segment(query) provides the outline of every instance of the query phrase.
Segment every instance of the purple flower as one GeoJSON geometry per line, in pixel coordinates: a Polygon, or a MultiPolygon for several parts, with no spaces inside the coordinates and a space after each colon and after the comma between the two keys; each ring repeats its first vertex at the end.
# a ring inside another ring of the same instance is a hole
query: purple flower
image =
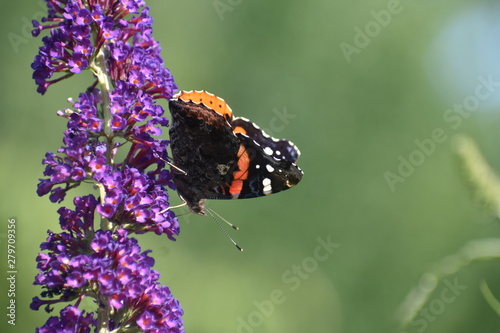
{"type": "Polygon", "coordinates": [[[46,0],[49,14],[39,22],[33,21],[33,35],[37,36],[43,31],[49,31],[32,64],[34,78],[39,93],[44,94],[51,85],[87,70],[91,71],[96,81],[66,109],[56,112],[68,121],[62,146],[56,153],[48,152],[42,162],[45,168],[37,189],[38,196],[48,195],[52,202],[62,202],[70,190],[84,183],[93,185],[100,195],[96,198],[93,194],[73,199],[74,209],[62,207],[58,210],[61,233],[48,232],[48,238],[41,246],[42,251],[37,258],[39,274],[35,278],[34,284],[42,286],[41,298],[35,297],[31,305],[34,310],[44,306],[48,312],[54,303],[75,302],[62,310],[59,317],[51,317],[37,332],[73,332],[108,331],[183,332],[182,310],[168,287],[159,285],[159,273],[152,269],[154,262],[147,251],[142,252],[136,240],[129,236],[133,233],[153,232],[173,240],[179,233],[179,224],[170,207],[167,189],[174,188],[169,171],[165,169],[168,141],[157,138],[168,121],[158,99],[170,99],[177,88],[170,71],[166,68],[160,55],[161,48],[152,35],[152,20],[143,0],[115,0],[98,2],[89,0],[46,0]],[[95,312],[85,313],[78,308],[84,297],[93,299],[98,306],[95,312]]]}
{"type": "MultiPolygon", "coordinates": [[[[120,126],[111,126],[116,136],[124,137],[133,142],[124,163],[110,163],[110,159],[115,159],[116,149],[110,148],[100,140],[98,135],[104,136],[103,131],[95,132],[101,123],[96,118],[98,107],[102,100],[99,91],[93,90],[80,95],[78,101],[73,104],[74,110],[58,113],[68,119],[68,129],[65,133],[64,141],[66,145],[58,150],[59,155],[48,152],[43,162],[46,166],[44,173],[49,179],[42,179],[38,187],[38,195],[44,195],[51,192],[51,201],[60,202],[64,199],[66,192],[84,182],[90,182],[102,186],[106,193],[97,209],[100,214],[116,223],[136,232],[152,231],[158,234],[164,233],[172,240],[179,232],[179,225],[172,212],[167,210],[169,206],[169,197],[164,186],[172,187],[169,171],[164,170],[164,163],[159,157],[165,155],[166,141],[155,139],[150,135],[160,135],[162,130],[158,127],[168,125],[168,120],[160,115],[164,111],[156,106],[148,94],[139,91],[140,101],[132,95],[133,90],[129,89],[124,93],[111,93],[111,99],[116,101],[113,105],[120,105],[121,116],[112,116],[111,123],[117,122],[120,126]],[[136,118],[146,119],[151,118],[144,124],[136,126],[136,118]],[[119,117],[121,122],[116,121],[115,117],[119,117]],[[133,221],[141,224],[132,225],[133,221]]],[[[115,90],[124,90],[127,85],[121,84],[115,90]]]]}
{"type": "Polygon", "coordinates": [[[81,311],[76,307],[70,305],[61,310],[60,317],[50,317],[46,324],[40,328],[36,328],[36,333],[54,333],[63,332],[86,333],[90,332],[90,327],[96,327],[96,321],[93,316],[93,313],[85,314],[85,311],[81,311]]]}
{"type": "Polygon", "coordinates": [[[97,4],[93,1],[84,1],[68,0],[62,1],[46,0],[49,8],[49,16],[40,22],[34,21],[33,35],[38,36],[42,30],[50,29],[51,35],[43,39],[44,43],[34,61],[31,67],[35,70],[33,76],[38,86],[38,91],[43,94],[50,85],[88,68],[92,63],[92,54],[97,54],[102,47],[108,48],[113,56],[109,60],[110,73],[113,80],[123,80],[133,84],[156,98],[163,98],[170,99],[177,88],[169,71],[163,65],[163,61],[159,54],[161,49],[152,36],[152,20],[149,15],[148,8],[144,6],[144,1],[135,1],[115,0],[97,4]],[[59,78],[50,80],[55,73],[64,73],[59,78]],[[92,31],[96,32],[94,44],[92,41],[92,31]],[[123,19],[128,15],[132,16],[127,19],[123,19]]]}
{"type": "MultiPolygon", "coordinates": [[[[35,284],[43,285],[48,289],[43,295],[62,295],[58,302],[77,299],[77,304],[85,297],[93,298],[108,312],[110,329],[114,330],[127,327],[132,330],[135,324],[146,332],[183,332],[182,311],[177,300],[172,295],[168,287],[159,285],[159,273],[151,268],[154,263],[147,251],[141,253],[137,240],[127,237],[127,233],[123,231],[116,233],[97,231],[92,239],[82,239],[76,241],[67,233],[55,234],[51,233],[42,247],[48,250],[47,254],[41,253],[37,259],[39,272],[35,284]],[[125,312],[116,311],[122,308],[127,308],[125,312]]],[[[90,313],[85,316],[75,307],[70,306],[64,309],[58,322],[52,316],[44,327],[40,328],[40,332],[46,332],[51,324],[64,325],[71,316],[82,332],[91,325],[95,327],[94,313],[90,313]]],[[[44,304],[49,312],[50,306],[58,301],[51,300],[42,300],[36,297],[31,304],[32,308],[37,309],[44,304]]]]}

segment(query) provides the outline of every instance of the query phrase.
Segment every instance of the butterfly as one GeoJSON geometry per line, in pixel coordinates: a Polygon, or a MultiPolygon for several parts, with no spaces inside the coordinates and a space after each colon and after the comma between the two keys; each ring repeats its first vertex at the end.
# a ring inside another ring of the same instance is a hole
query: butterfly
{"type": "Polygon", "coordinates": [[[172,163],[176,168],[171,168],[172,180],[181,198],[192,212],[205,216],[205,199],[240,199],[260,197],[286,190],[298,184],[303,176],[302,170],[295,164],[300,155],[300,151],[291,141],[284,139],[276,139],[268,135],[255,124],[246,118],[234,117],[231,109],[223,99],[204,91],[181,91],[169,101],[169,107],[172,117],[172,123],[169,131],[172,163]]]}

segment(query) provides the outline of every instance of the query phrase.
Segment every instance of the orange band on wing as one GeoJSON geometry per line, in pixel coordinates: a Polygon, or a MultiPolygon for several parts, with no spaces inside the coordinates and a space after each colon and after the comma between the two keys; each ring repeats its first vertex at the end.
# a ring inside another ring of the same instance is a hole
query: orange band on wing
{"type": "Polygon", "coordinates": [[[247,132],[243,127],[239,126],[238,126],[234,128],[233,131],[235,133],[241,133],[246,135],[247,133],[247,132]]]}
{"type": "Polygon", "coordinates": [[[229,122],[233,117],[231,109],[223,99],[205,91],[182,91],[173,97],[186,101],[191,101],[196,103],[200,103],[210,108],[225,117],[229,122]]]}
{"type": "Polygon", "coordinates": [[[230,194],[234,196],[240,194],[243,188],[243,183],[248,177],[248,171],[250,164],[250,159],[245,147],[242,145],[240,145],[238,156],[238,170],[234,172],[234,179],[231,183],[229,189],[230,194]]]}

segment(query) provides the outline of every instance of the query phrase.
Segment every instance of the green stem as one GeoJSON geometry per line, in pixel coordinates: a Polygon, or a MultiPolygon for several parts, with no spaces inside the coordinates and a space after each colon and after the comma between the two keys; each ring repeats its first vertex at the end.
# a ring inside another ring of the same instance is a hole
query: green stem
{"type": "Polygon", "coordinates": [[[499,317],[500,315],[500,303],[496,297],[494,295],[488,285],[486,281],[483,280],[480,285],[480,289],[483,295],[483,296],[492,309],[494,310],[499,317]]]}
{"type": "Polygon", "coordinates": [[[455,149],[457,154],[463,163],[468,180],[476,192],[477,197],[489,207],[490,207],[497,218],[500,218],[500,179],[485,159],[477,146],[473,140],[466,136],[457,136],[455,139],[455,149]]]}
{"type": "Polygon", "coordinates": [[[98,314],[98,319],[97,328],[99,333],[109,333],[109,323],[108,319],[109,315],[109,307],[110,306],[106,305],[101,307],[97,310],[98,314]]]}
{"type": "MultiPolygon", "coordinates": [[[[100,228],[105,231],[109,230],[113,230],[114,226],[115,225],[111,222],[105,217],[101,216],[100,228]]],[[[95,185],[98,187],[100,196],[100,200],[101,204],[104,204],[104,199],[106,195],[106,192],[104,187],[103,184],[99,183],[95,185]]]]}
{"type": "Polygon", "coordinates": [[[402,328],[407,326],[415,319],[419,312],[429,301],[439,282],[445,278],[460,271],[460,270],[474,262],[485,260],[496,260],[500,259],[500,238],[484,238],[486,239],[473,240],[464,245],[456,254],[450,255],[435,263],[429,271],[422,275],[417,286],[410,291],[402,304],[401,304],[397,313],[397,317],[400,321],[402,328]]]}
{"type": "MultiPolygon", "coordinates": [[[[110,109],[111,102],[109,95],[112,89],[112,83],[107,66],[106,57],[104,50],[106,49],[102,46],[99,51],[92,60],[90,67],[97,79],[99,87],[101,92],[102,102],[100,110],[103,122],[103,131],[106,138],[107,150],[106,154],[107,159],[111,165],[114,163],[113,158],[113,132],[111,128],[111,121],[112,117],[110,109]]],[[[113,224],[106,218],[102,217],[101,220],[101,230],[113,230],[113,224]]],[[[101,204],[104,204],[104,199],[106,195],[105,187],[101,184],[97,184],[100,194],[100,200],[101,204]]]]}
{"type": "Polygon", "coordinates": [[[94,58],[90,66],[94,74],[97,78],[100,88],[102,96],[102,103],[101,108],[102,116],[104,127],[103,129],[104,133],[108,139],[108,141],[111,140],[113,133],[111,129],[111,116],[110,107],[111,103],[109,95],[112,89],[112,83],[110,78],[108,69],[106,63],[106,57],[103,50],[106,48],[101,47],[99,51],[94,58]]]}

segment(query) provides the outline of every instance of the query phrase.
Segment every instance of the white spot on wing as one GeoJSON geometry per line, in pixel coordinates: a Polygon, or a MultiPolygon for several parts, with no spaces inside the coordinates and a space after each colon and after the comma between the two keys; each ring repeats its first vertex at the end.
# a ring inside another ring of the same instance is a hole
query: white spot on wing
{"type": "Polygon", "coordinates": [[[265,153],[270,156],[273,154],[273,150],[269,147],[266,147],[264,150],[265,153]]]}
{"type": "Polygon", "coordinates": [[[264,178],[262,182],[263,186],[264,186],[263,191],[264,194],[268,194],[272,192],[271,180],[268,178],[264,178]]]}
{"type": "Polygon", "coordinates": [[[267,164],[266,167],[267,171],[271,173],[275,170],[274,169],[271,165],[267,164]]]}

